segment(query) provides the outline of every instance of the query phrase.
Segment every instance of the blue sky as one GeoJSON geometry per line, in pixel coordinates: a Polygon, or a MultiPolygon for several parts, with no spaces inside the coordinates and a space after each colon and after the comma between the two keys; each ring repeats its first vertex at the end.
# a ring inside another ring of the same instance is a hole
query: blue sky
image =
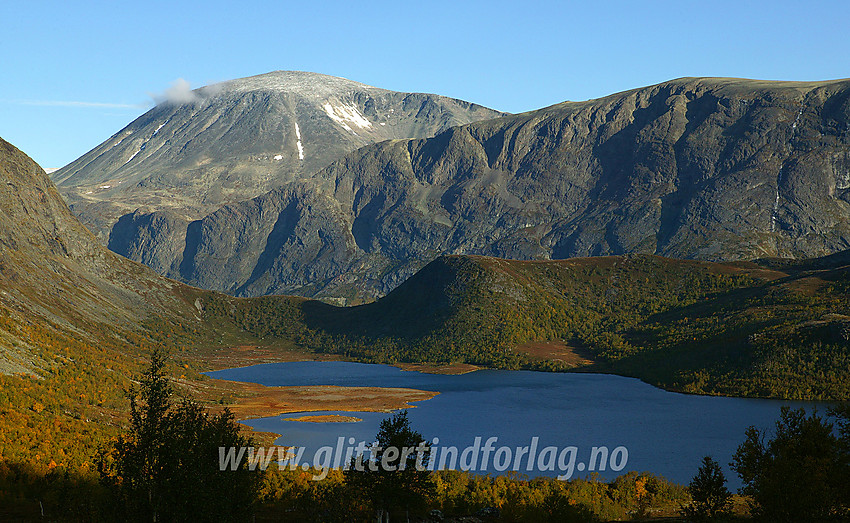
{"type": "Polygon", "coordinates": [[[430,92],[456,97],[510,112],[526,111],[567,100],[583,100],[684,76],[724,76],[789,80],[824,80],[850,77],[850,40],[846,27],[850,12],[849,2],[729,1],[465,2],[461,0],[422,2],[279,2],[267,1],[77,2],[29,1],[0,3],[0,136],[24,150],[44,167],[60,167],[77,158],[153,106],[152,97],[181,77],[195,87],[218,81],[279,70],[304,70],[336,75],[391,90],[430,92]]]}

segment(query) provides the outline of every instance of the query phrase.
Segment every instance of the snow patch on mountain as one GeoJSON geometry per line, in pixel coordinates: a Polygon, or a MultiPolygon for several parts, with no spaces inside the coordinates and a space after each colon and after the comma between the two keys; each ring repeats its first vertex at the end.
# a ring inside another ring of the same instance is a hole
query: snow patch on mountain
{"type": "Polygon", "coordinates": [[[329,102],[326,102],[323,107],[328,116],[350,132],[354,132],[352,128],[348,125],[350,123],[362,129],[367,129],[373,126],[359,111],[356,107],[345,104],[341,104],[337,106],[333,105],[329,102]]]}
{"type": "Polygon", "coordinates": [[[297,122],[295,124],[295,128],[297,140],[297,147],[299,155],[299,159],[302,160],[304,159],[304,149],[301,140],[301,136],[300,129],[297,122]]]}

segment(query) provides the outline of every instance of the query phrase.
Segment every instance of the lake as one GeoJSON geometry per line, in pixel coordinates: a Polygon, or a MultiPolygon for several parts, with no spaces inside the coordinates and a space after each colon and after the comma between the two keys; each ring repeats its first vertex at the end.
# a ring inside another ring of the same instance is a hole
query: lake
{"type": "MultiPolygon", "coordinates": [[[[477,471],[498,474],[515,467],[532,477],[540,475],[583,477],[592,469],[608,480],[630,471],[649,471],[686,485],[695,474],[703,455],[712,455],[723,467],[732,490],[741,484],[728,465],[748,426],[771,430],[783,405],[812,407],[799,402],[690,395],[668,392],[635,379],[603,374],[553,373],[527,371],[482,370],[460,375],[440,375],[401,370],[393,366],[340,362],[290,362],[258,365],[206,373],[211,377],[274,386],[332,385],[336,386],[403,387],[440,392],[433,399],[416,403],[408,412],[412,427],[430,442],[439,437],[435,450],[457,446],[456,464],[462,464],[462,450],[473,447],[478,436],[480,445],[467,454],[466,465],[477,454],[477,471]],[[486,465],[482,448],[490,438],[491,443],[486,465]],[[533,448],[537,458],[531,460],[533,471],[526,468],[533,448]]],[[[306,447],[305,456],[311,459],[316,448],[338,445],[341,436],[346,442],[374,441],[381,420],[389,415],[385,413],[357,412],[361,422],[311,423],[283,420],[298,413],[243,421],[254,429],[282,434],[276,444],[306,447]]],[[[446,450],[446,466],[451,465],[453,452],[446,450]]],[[[342,412],[320,412],[311,414],[349,414],[342,412]]]]}

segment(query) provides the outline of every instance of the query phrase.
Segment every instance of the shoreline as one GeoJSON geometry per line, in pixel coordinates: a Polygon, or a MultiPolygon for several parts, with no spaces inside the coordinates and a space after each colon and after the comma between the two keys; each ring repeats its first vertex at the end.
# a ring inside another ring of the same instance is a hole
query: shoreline
{"type": "Polygon", "coordinates": [[[221,410],[227,406],[239,421],[286,414],[328,411],[351,412],[392,412],[396,410],[417,407],[411,403],[429,400],[436,396],[439,392],[407,388],[373,387],[350,387],[323,385],[293,386],[271,387],[253,383],[214,379],[217,385],[229,385],[234,392],[241,393],[233,404],[221,406],[221,410]]]}
{"type": "MultiPolygon", "coordinates": [[[[182,385],[207,399],[207,408],[217,413],[229,408],[235,419],[248,431],[264,440],[278,438],[280,434],[256,431],[242,422],[253,419],[291,414],[327,411],[348,412],[381,412],[390,413],[398,410],[417,407],[413,403],[430,400],[440,392],[406,388],[373,387],[309,386],[267,386],[255,383],[213,378],[199,382],[186,380],[182,385]],[[229,396],[229,402],[223,402],[225,396],[229,396]],[[215,396],[222,398],[216,403],[215,396]]],[[[198,359],[207,372],[265,364],[310,361],[321,362],[340,361],[363,363],[340,355],[310,352],[292,348],[286,349],[248,345],[220,349],[198,359]]],[[[469,364],[395,363],[390,365],[406,371],[434,374],[459,375],[476,371],[482,367],[469,364]]],[[[339,416],[334,419],[315,419],[327,417],[305,415],[296,420],[304,423],[333,422],[354,422],[360,419],[353,416],[339,416]]]]}
{"type": "MultiPolygon", "coordinates": [[[[440,392],[408,388],[392,387],[350,387],[326,385],[291,386],[267,386],[255,383],[209,378],[199,383],[183,383],[207,399],[207,408],[216,413],[229,409],[236,420],[250,433],[263,442],[272,442],[283,434],[256,431],[243,422],[253,419],[298,414],[293,421],[305,423],[334,422],[354,422],[362,420],[353,416],[310,416],[309,413],[328,411],[349,413],[366,412],[377,412],[390,413],[401,409],[416,408],[415,403],[430,400],[440,392]],[[216,403],[216,397],[222,398],[216,403]],[[229,396],[229,401],[222,401],[229,396]]],[[[280,361],[334,361],[330,360],[309,360],[305,358],[280,361]]]]}

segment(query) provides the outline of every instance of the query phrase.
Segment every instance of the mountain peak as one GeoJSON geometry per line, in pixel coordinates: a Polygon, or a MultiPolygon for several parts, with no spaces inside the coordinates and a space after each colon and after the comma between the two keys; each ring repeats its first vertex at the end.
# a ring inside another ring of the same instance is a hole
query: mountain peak
{"type": "Polygon", "coordinates": [[[172,103],[160,103],[93,150],[51,176],[82,221],[106,243],[112,227],[122,217],[138,211],[168,211],[190,220],[199,218],[225,205],[254,197],[294,180],[307,178],[340,157],[360,147],[385,140],[430,137],[454,126],[497,117],[505,114],[472,103],[431,94],[394,92],[327,75],[296,71],[279,71],[214,84],[194,90],[177,92],[172,103]]]}
{"type": "Polygon", "coordinates": [[[385,90],[347,79],[318,73],[301,71],[285,71],[279,70],[263,74],[220,82],[203,87],[196,90],[199,95],[214,95],[221,92],[234,93],[239,93],[264,90],[271,91],[297,93],[303,95],[328,96],[352,90],[365,90],[379,92],[390,92],[385,90]]]}

